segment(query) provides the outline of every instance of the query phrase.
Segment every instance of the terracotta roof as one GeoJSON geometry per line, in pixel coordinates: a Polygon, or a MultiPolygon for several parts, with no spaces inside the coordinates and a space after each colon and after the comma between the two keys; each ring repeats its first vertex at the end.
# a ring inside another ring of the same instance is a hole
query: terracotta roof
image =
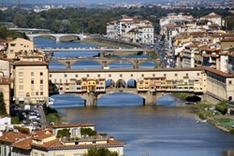
{"type": "Polygon", "coordinates": [[[206,72],[207,71],[213,73],[225,78],[234,78],[234,75],[225,73],[219,70],[213,69],[214,68],[210,68],[206,67],[208,68],[204,68],[206,72]]]}
{"type": "Polygon", "coordinates": [[[31,145],[30,145],[32,142],[32,137],[28,137],[28,138],[23,139],[16,142],[12,144],[12,147],[18,148],[26,150],[30,150],[31,149],[31,145]]]}
{"type": "Polygon", "coordinates": [[[89,122],[85,123],[76,123],[62,124],[54,125],[51,127],[56,128],[61,128],[76,127],[82,127],[91,126],[95,126],[95,124],[91,123],[87,123],[89,122]]]}
{"type": "Polygon", "coordinates": [[[0,77],[0,84],[9,84],[13,82],[13,79],[9,78],[0,77]]]}
{"type": "Polygon", "coordinates": [[[44,133],[37,136],[33,136],[35,137],[33,139],[35,140],[39,140],[40,141],[46,138],[53,136],[53,134],[51,133],[44,133]]]}
{"type": "Polygon", "coordinates": [[[234,42],[234,37],[230,38],[226,38],[221,40],[221,42],[234,42]]]}
{"type": "Polygon", "coordinates": [[[74,145],[65,145],[60,141],[58,140],[60,139],[54,139],[56,140],[49,141],[41,145],[37,144],[31,144],[33,147],[42,149],[47,150],[65,149],[87,149],[94,146],[97,147],[102,147],[106,148],[111,147],[117,147],[124,146],[125,144],[125,143],[115,140],[110,140],[110,138],[107,142],[107,143],[92,145],[94,144],[79,145],[75,145],[75,143],[74,141],[74,145]]]}
{"type": "Polygon", "coordinates": [[[0,137],[0,141],[9,143],[13,143],[17,141],[18,139],[25,138],[29,135],[27,134],[22,133],[8,132],[2,132],[3,134],[4,135],[0,137]]]}
{"type": "Polygon", "coordinates": [[[13,66],[30,66],[28,65],[33,66],[44,66],[42,65],[47,66],[48,64],[49,63],[38,61],[31,61],[33,62],[29,61],[18,61],[14,63],[13,66]]]}

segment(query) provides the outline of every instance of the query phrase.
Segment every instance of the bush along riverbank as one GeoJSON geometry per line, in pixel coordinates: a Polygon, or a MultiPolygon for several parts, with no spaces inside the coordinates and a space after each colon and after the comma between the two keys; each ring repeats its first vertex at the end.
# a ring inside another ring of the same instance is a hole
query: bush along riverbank
{"type": "Polygon", "coordinates": [[[234,134],[234,116],[230,114],[230,110],[228,107],[227,103],[224,101],[221,102],[217,104],[211,104],[207,102],[200,102],[196,103],[195,107],[197,108],[197,114],[198,118],[202,121],[206,120],[206,121],[220,129],[221,129],[232,134],[234,134]]]}
{"type": "Polygon", "coordinates": [[[61,121],[61,119],[57,111],[57,110],[51,108],[51,107],[44,105],[44,107],[43,107],[46,118],[47,123],[50,124],[59,124],[61,121]]]}
{"type": "Polygon", "coordinates": [[[198,102],[199,98],[197,98],[193,95],[188,93],[173,93],[172,95],[179,99],[187,100],[189,104],[193,103],[195,105],[193,105],[196,109],[196,114],[197,122],[207,122],[211,124],[224,131],[234,134],[234,116],[230,110],[226,101],[221,101],[221,102],[217,104],[213,104],[205,101],[199,101],[198,102]]]}

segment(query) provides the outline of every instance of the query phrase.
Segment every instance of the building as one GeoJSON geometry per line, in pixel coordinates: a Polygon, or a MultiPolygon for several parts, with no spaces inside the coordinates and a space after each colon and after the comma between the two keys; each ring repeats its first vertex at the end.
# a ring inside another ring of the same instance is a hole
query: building
{"type": "Polygon", "coordinates": [[[222,26],[222,20],[221,16],[213,12],[209,14],[201,17],[200,19],[203,20],[207,20],[218,25],[218,26],[222,26]]]}
{"type": "Polygon", "coordinates": [[[115,39],[130,42],[146,44],[153,44],[154,42],[154,28],[151,22],[147,20],[143,20],[138,17],[132,17],[134,18],[124,15],[123,15],[121,19],[116,21],[111,21],[107,23],[106,28],[106,37],[110,38],[111,39],[115,39]]]}
{"type": "Polygon", "coordinates": [[[13,82],[12,79],[8,78],[5,78],[0,76],[0,92],[2,92],[4,97],[5,107],[6,105],[6,111],[8,115],[10,112],[10,104],[11,98],[10,100],[11,96],[11,83],[13,82]]]}
{"type": "Polygon", "coordinates": [[[227,99],[233,99],[234,95],[234,89],[233,91],[234,85],[234,75],[225,73],[221,71],[210,68],[206,68],[205,71],[205,72],[207,76],[207,85],[206,83],[207,88],[206,93],[209,95],[211,95],[220,101],[223,101],[223,99],[229,100],[227,99]]]}
{"type": "Polygon", "coordinates": [[[0,133],[0,149],[1,155],[7,155],[11,154],[13,156],[23,155],[44,156],[50,155],[57,156],[81,156],[88,152],[89,147],[106,148],[112,152],[117,152],[119,156],[122,156],[124,153],[123,146],[124,148],[124,143],[116,140],[112,137],[107,137],[103,135],[99,134],[92,136],[82,135],[81,128],[89,128],[93,130],[95,129],[95,125],[90,123],[75,123],[73,124],[67,124],[55,125],[51,127],[39,130],[33,132],[28,134],[20,132],[20,130],[6,131],[0,133]],[[71,132],[71,136],[69,136],[58,138],[57,135],[57,131],[67,129],[71,132]]]}
{"type": "Polygon", "coordinates": [[[34,104],[38,102],[47,102],[48,100],[48,89],[48,63],[47,63],[42,59],[45,59],[41,56],[25,56],[27,57],[22,57],[20,61],[18,61],[14,62],[13,66],[14,70],[14,99],[17,104],[19,103],[23,104],[24,103],[29,103],[34,104]]]}
{"type": "Polygon", "coordinates": [[[21,38],[18,38],[14,40],[10,40],[7,44],[7,48],[5,53],[8,59],[14,59],[18,57],[16,56],[20,53],[25,53],[29,52],[29,53],[33,51],[34,49],[34,43],[31,41],[21,38]]]}

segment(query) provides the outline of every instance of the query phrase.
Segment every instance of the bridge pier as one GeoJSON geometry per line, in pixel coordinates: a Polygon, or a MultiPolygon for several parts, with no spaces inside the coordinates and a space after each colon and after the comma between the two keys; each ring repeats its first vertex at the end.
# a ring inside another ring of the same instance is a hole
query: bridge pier
{"type": "Polygon", "coordinates": [[[138,61],[134,61],[133,69],[134,67],[134,69],[138,69],[139,67],[139,62],[138,61]]]}
{"type": "Polygon", "coordinates": [[[145,98],[143,98],[143,104],[146,105],[157,105],[155,103],[157,98],[156,94],[157,93],[148,91],[146,94],[145,98]]]}
{"type": "Polygon", "coordinates": [[[67,70],[71,69],[71,66],[69,61],[67,61],[66,64],[66,68],[67,70]]]}
{"type": "Polygon", "coordinates": [[[100,50],[99,54],[100,52],[100,58],[104,58],[105,51],[101,50],[100,50]]]}
{"type": "Polygon", "coordinates": [[[60,37],[59,36],[55,36],[55,40],[57,44],[58,43],[60,42],[60,37]]]}
{"type": "Polygon", "coordinates": [[[102,61],[102,68],[103,70],[105,66],[106,67],[107,66],[107,62],[106,61],[102,61]]]}
{"type": "Polygon", "coordinates": [[[85,104],[85,106],[97,106],[97,94],[96,94],[93,92],[88,92],[90,93],[86,93],[85,104]]]}

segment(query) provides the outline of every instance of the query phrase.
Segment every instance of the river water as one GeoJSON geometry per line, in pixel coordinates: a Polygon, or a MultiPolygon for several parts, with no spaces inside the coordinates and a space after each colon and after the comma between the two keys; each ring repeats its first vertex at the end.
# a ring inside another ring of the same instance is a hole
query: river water
{"type": "MultiPolygon", "coordinates": [[[[183,101],[178,100],[169,95],[160,98],[156,101],[157,105],[153,106],[143,106],[143,100],[139,97],[135,95],[122,93],[116,93],[100,98],[97,103],[97,107],[84,107],[84,102],[81,98],[69,95],[54,95],[55,103],[50,107],[57,109],[64,121],[73,122],[91,122],[96,124],[96,130],[99,132],[104,132],[108,134],[108,136],[114,136],[116,140],[122,141],[126,143],[124,153],[125,156],[234,156],[234,136],[216,128],[208,123],[197,123],[194,116],[194,112],[193,108],[185,105],[183,101]]],[[[37,38],[35,41],[35,47],[89,47],[94,45],[78,43],[55,43],[51,40],[37,38]]],[[[53,57],[91,57],[97,54],[99,52],[57,52],[53,57]]],[[[91,64],[84,61],[79,64],[75,64],[73,68],[102,68],[93,62],[91,64]]],[[[129,64],[116,63],[111,65],[114,68],[132,68],[129,64]]],[[[64,69],[62,65],[54,63],[50,63],[50,69],[64,69]]],[[[142,65],[142,69],[147,67],[152,68],[152,63],[147,63],[142,65]]]]}

